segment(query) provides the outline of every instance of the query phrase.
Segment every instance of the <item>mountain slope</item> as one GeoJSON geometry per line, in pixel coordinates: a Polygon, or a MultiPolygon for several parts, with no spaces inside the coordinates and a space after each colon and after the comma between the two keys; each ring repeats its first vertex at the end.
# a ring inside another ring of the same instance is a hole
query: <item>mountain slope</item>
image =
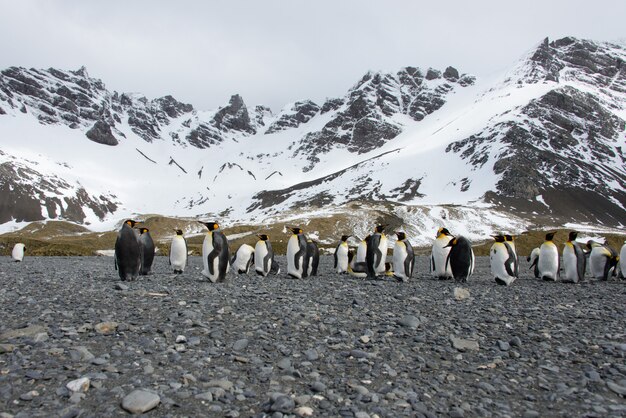
{"type": "MultiPolygon", "coordinates": [[[[13,67],[0,72],[0,133],[3,137],[0,188],[11,196],[9,204],[0,204],[0,221],[6,229],[21,221],[62,218],[106,228],[119,218],[137,213],[226,218],[227,222],[264,222],[268,217],[336,213],[352,201],[375,208],[381,203],[406,221],[405,229],[428,217],[433,223],[450,223],[448,205],[460,205],[454,216],[468,221],[474,211],[482,211],[490,228],[510,227],[507,216],[518,229],[531,222],[601,222],[609,226],[624,227],[626,198],[625,140],[626,98],[625,49],[616,45],[566,38],[552,42],[545,40],[504,75],[480,81],[449,66],[444,72],[407,67],[394,73],[368,72],[342,97],[330,99],[320,106],[306,99],[286,106],[275,115],[265,105],[247,106],[241,96],[234,94],[228,104],[213,111],[200,111],[169,96],[150,100],[138,94],[109,92],[101,81],[89,77],[84,67],[78,71],[40,70],[13,67]]],[[[364,214],[361,223],[373,223],[364,214]]],[[[485,231],[470,223],[468,229],[485,231]]]]}

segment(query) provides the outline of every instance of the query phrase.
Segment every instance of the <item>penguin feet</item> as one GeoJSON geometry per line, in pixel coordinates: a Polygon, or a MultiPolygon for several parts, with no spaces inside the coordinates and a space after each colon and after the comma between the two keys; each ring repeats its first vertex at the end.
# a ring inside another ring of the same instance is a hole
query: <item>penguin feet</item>
{"type": "Polygon", "coordinates": [[[497,278],[496,276],[495,281],[498,285],[501,285],[506,286],[507,284],[506,282],[498,277],[497,278]]]}

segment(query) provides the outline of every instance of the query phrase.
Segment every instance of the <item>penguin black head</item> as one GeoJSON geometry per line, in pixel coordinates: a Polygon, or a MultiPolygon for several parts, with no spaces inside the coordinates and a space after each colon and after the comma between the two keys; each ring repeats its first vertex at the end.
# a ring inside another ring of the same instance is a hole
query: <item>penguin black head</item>
{"type": "Polygon", "coordinates": [[[551,233],[547,233],[545,237],[546,241],[552,241],[556,232],[549,232],[551,233]]]}
{"type": "Polygon", "coordinates": [[[219,229],[219,224],[216,222],[206,222],[198,221],[202,224],[206,226],[209,230],[209,231],[213,231],[219,229]]]}
{"type": "Polygon", "coordinates": [[[341,240],[342,242],[346,242],[350,236],[351,235],[342,235],[341,240]]]}
{"type": "Polygon", "coordinates": [[[405,232],[396,232],[396,234],[398,241],[402,241],[402,240],[406,239],[406,235],[405,232]]]}
{"type": "Polygon", "coordinates": [[[177,235],[181,235],[181,236],[183,235],[183,231],[179,229],[175,230],[175,231],[177,235]]]}
{"type": "Polygon", "coordinates": [[[572,231],[569,233],[568,240],[569,241],[575,241],[577,237],[578,233],[577,231],[572,231]]]}
{"type": "Polygon", "coordinates": [[[371,239],[371,235],[368,234],[363,240],[364,241],[368,244],[369,244],[369,242],[371,239]]]}
{"type": "Polygon", "coordinates": [[[128,225],[132,228],[134,228],[134,227],[138,222],[139,224],[139,222],[129,219],[130,220],[126,220],[124,223],[128,225]]]}
{"type": "Polygon", "coordinates": [[[140,227],[142,228],[139,228],[140,233],[143,234],[150,231],[149,230],[149,229],[144,227],[140,227]]]}
{"type": "Polygon", "coordinates": [[[292,232],[294,234],[298,235],[303,233],[303,230],[301,228],[297,227],[289,227],[289,228],[292,232]]]}
{"type": "Polygon", "coordinates": [[[258,236],[260,240],[265,241],[267,241],[269,238],[269,236],[265,234],[257,234],[257,236],[258,236]]]}
{"type": "Polygon", "coordinates": [[[449,236],[451,235],[449,231],[444,227],[442,227],[438,229],[436,237],[437,238],[441,235],[449,236]]]}
{"type": "Polygon", "coordinates": [[[387,225],[378,225],[375,227],[375,231],[376,233],[380,233],[382,234],[387,225]]]}
{"type": "Polygon", "coordinates": [[[505,242],[505,236],[503,235],[494,235],[493,237],[495,240],[495,242],[501,243],[505,242]]]}
{"type": "Polygon", "coordinates": [[[513,242],[514,241],[514,237],[513,236],[509,234],[505,234],[504,237],[505,241],[509,242],[513,242]]]}

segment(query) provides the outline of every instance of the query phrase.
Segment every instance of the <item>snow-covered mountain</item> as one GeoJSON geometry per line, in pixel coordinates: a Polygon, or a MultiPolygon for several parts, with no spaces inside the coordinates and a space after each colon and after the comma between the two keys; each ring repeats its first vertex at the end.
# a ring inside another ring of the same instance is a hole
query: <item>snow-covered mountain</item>
{"type": "Polygon", "coordinates": [[[111,92],[83,68],[76,71],[42,70],[13,67],[0,71],[0,191],[0,228],[7,229],[26,221],[61,218],[105,229],[120,218],[138,213],[157,213],[179,216],[218,216],[228,223],[243,222],[263,223],[270,219],[354,211],[345,205],[351,202],[386,210],[414,229],[465,220],[470,233],[477,219],[492,220],[488,228],[518,229],[531,222],[599,222],[612,227],[625,227],[626,183],[625,145],[626,93],[626,49],[617,45],[566,38],[551,42],[546,39],[507,73],[480,80],[449,67],[443,71],[405,67],[394,73],[368,72],[343,96],[318,104],[306,99],[287,105],[276,114],[263,105],[248,106],[240,95],[233,95],[227,105],[212,111],[200,111],[169,96],[152,100],[137,94],[111,92]]]}

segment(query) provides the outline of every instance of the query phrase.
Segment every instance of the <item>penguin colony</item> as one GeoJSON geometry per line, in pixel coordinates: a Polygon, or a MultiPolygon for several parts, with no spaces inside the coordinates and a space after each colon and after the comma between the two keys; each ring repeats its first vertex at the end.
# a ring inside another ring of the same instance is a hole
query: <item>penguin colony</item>
{"type": "MultiPolygon", "coordinates": [[[[616,275],[623,279],[626,268],[626,242],[619,253],[607,245],[589,241],[584,245],[576,241],[578,232],[572,231],[563,247],[562,264],[557,246],[553,242],[555,232],[547,232],[544,243],[538,248],[533,249],[527,260],[535,277],[547,281],[558,281],[577,283],[584,280],[588,263],[592,277],[604,281],[616,275]]],[[[348,245],[349,235],[342,235],[334,251],[333,272],[369,279],[383,279],[389,276],[401,282],[409,281],[413,276],[415,259],[414,252],[405,232],[397,231],[391,263],[387,262],[389,240],[385,233],[386,225],[377,225],[371,234],[360,240],[355,252],[348,245]]],[[[201,275],[213,283],[225,281],[228,271],[238,274],[249,274],[251,268],[261,277],[280,274],[282,268],[276,260],[269,236],[265,234],[257,234],[258,240],[254,247],[248,244],[242,244],[231,259],[227,239],[217,222],[201,222],[207,229],[202,248],[203,269],[201,275]]],[[[466,237],[453,235],[443,226],[436,233],[430,259],[430,269],[432,276],[441,280],[454,279],[459,282],[467,282],[474,270],[475,258],[471,243],[466,237]]],[[[150,274],[156,248],[147,228],[135,228],[138,222],[127,219],[119,230],[115,246],[115,266],[122,280],[135,280],[137,276],[150,274]]],[[[300,227],[289,227],[290,237],[287,244],[287,276],[296,280],[318,275],[320,251],[316,242],[307,238],[300,227]]],[[[507,234],[499,233],[492,236],[494,240],[489,252],[491,272],[496,284],[509,286],[519,278],[519,262],[514,237],[507,234]]],[[[182,230],[177,229],[171,243],[169,261],[174,273],[182,274],[187,264],[188,249],[182,230]]],[[[16,243],[12,256],[17,262],[22,260],[25,246],[16,243]]]]}

